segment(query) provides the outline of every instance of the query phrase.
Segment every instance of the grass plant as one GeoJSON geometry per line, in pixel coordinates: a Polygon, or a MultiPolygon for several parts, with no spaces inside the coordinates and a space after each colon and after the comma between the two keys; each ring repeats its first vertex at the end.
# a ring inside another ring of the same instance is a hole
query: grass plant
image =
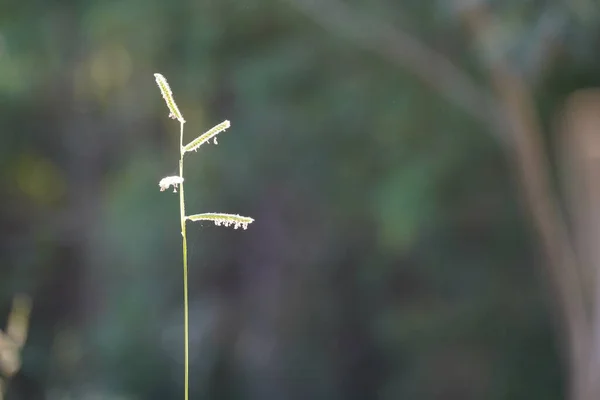
{"type": "Polygon", "coordinates": [[[179,188],[180,210],[180,218],[182,241],[183,275],[184,297],[184,399],[189,400],[189,313],[188,290],[188,269],[186,221],[210,221],[217,225],[230,226],[236,229],[240,227],[247,229],[248,225],[254,221],[253,219],[235,214],[209,213],[186,215],[185,208],[184,185],[184,156],[191,151],[196,151],[203,145],[212,142],[217,145],[217,135],[230,127],[230,122],[226,120],[202,134],[184,146],[183,141],[185,121],[175,101],[169,85],[163,75],[155,73],[155,79],[170,112],[169,116],[180,123],[180,146],[179,175],[165,177],[159,183],[160,190],[164,191],[172,186],[175,193],[179,188]]]}

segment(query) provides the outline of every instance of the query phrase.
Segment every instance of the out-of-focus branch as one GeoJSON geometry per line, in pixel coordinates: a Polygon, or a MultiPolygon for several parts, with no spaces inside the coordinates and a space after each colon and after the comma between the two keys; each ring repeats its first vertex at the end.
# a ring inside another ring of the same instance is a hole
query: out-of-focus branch
{"type": "MultiPolygon", "coordinates": [[[[466,113],[475,119],[486,124],[492,121],[498,121],[496,101],[488,91],[446,57],[426,46],[414,37],[388,23],[354,12],[340,0],[284,0],[304,13],[324,28],[340,36],[348,39],[363,48],[374,52],[400,66],[416,76],[425,84],[459,107],[466,113]]],[[[510,145],[508,136],[502,128],[489,130],[504,144],[510,145]]]]}
{"type": "Polygon", "coordinates": [[[4,398],[8,380],[14,376],[19,370],[21,366],[21,358],[20,353],[26,341],[29,323],[29,318],[31,307],[31,302],[28,296],[19,295],[14,298],[12,310],[9,316],[6,329],[6,333],[0,331],[0,400],[4,398]]]}
{"type": "MultiPolygon", "coordinates": [[[[584,287],[581,281],[579,263],[566,222],[551,183],[549,162],[546,155],[541,126],[531,90],[523,79],[505,59],[487,57],[483,58],[489,71],[491,81],[513,137],[514,149],[512,156],[526,208],[531,216],[533,226],[537,231],[548,265],[549,278],[558,296],[557,301],[561,314],[561,323],[565,336],[566,351],[570,368],[571,399],[582,399],[580,380],[586,370],[590,323],[589,316],[584,297],[584,287]]],[[[463,16],[467,26],[476,40],[482,44],[486,32],[494,23],[483,3],[463,10],[463,16]]]]}
{"type": "Polygon", "coordinates": [[[583,260],[582,277],[584,278],[586,303],[591,306],[591,328],[586,361],[587,373],[580,378],[586,390],[581,390],[587,397],[581,398],[600,399],[600,289],[600,249],[598,245],[600,238],[600,211],[597,206],[600,202],[600,138],[597,133],[600,122],[600,89],[583,89],[573,93],[567,100],[561,115],[560,123],[562,162],[562,171],[565,177],[565,190],[570,200],[569,207],[573,214],[573,227],[578,253],[583,260]]]}

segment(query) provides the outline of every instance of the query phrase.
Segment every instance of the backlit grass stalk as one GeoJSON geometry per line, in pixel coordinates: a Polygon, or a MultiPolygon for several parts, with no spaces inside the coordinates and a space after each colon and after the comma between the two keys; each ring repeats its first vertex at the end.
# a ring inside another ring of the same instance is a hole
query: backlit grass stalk
{"type": "Polygon", "coordinates": [[[186,229],[186,221],[213,221],[216,225],[233,226],[236,230],[239,226],[245,229],[254,219],[234,214],[208,213],[186,216],[185,210],[184,183],[184,154],[191,151],[197,151],[200,146],[213,140],[217,145],[217,135],[230,127],[230,121],[224,121],[198,137],[184,147],[183,142],[183,137],[185,121],[175,102],[172,92],[165,78],[156,72],[155,76],[157,84],[170,111],[169,117],[179,120],[180,128],[180,144],[179,175],[166,177],[159,182],[161,192],[172,186],[175,192],[179,186],[180,210],[180,218],[182,241],[183,273],[184,299],[184,399],[189,400],[189,317],[188,284],[187,242],[186,229]]]}

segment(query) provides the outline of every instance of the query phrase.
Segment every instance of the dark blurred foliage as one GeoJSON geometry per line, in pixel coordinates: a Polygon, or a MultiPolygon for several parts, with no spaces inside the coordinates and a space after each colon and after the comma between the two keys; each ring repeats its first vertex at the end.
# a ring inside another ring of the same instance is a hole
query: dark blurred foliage
{"type": "MultiPolygon", "coordinates": [[[[7,399],[183,399],[182,272],[177,195],[159,192],[158,180],[177,171],[178,132],[154,82],[154,71],[167,76],[185,120],[189,140],[226,118],[233,127],[220,137],[218,146],[204,146],[186,162],[187,208],[192,212],[235,212],[256,218],[247,231],[190,223],[191,399],[512,399],[561,399],[564,395],[564,369],[552,315],[553,302],[544,284],[541,257],[521,205],[506,153],[486,127],[415,78],[415,74],[348,38],[335,35],[285,0],[216,0],[2,1],[0,10],[0,316],[3,322],[15,293],[28,293],[33,299],[30,330],[19,374],[11,380],[7,399]]],[[[533,85],[544,125],[549,128],[565,96],[576,89],[600,83],[598,49],[600,10],[594,1],[510,1],[489,1],[502,28],[489,34],[488,54],[508,55],[533,85]]],[[[459,1],[347,1],[356,14],[387,20],[450,58],[486,87],[474,44],[461,24],[459,1]]]]}

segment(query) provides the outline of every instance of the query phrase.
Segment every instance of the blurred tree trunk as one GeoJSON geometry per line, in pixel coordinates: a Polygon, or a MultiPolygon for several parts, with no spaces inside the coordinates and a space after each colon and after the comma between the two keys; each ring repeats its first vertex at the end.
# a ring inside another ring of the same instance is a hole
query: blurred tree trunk
{"type": "Polygon", "coordinates": [[[524,204],[539,238],[548,266],[545,273],[553,290],[559,314],[558,325],[564,339],[566,357],[570,373],[569,382],[571,398],[584,400],[580,379],[586,371],[585,364],[589,331],[589,321],[583,296],[583,286],[580,275],[580,265],[571,241],[570,235],[551,181],[550,166],[546,152],[540,123],[531,91],[520,73],[503,57],[493,57],[489,52],[490,47],[485,40],[489,31],[494,28],[494,18],[482,4],[464,9],[462,16],[475,41],[480,47],[482,62],[489,72],[491,84],[495,91],[499,102],[500,113],[506,120],[506,128],[510,131],[513,141],[513,151],[510,158],[514,160],[515,173],[518,178],[524,204]]]}
{"type": "Polygon", "coordinates": [[[585,350],[587,355],[581,368],[582,375],[578,380],[580,386],[580,400],[596,399],[600,398],[600,289],[600,198],[600,90],[589,89],[573,94],[566,103],[561,122],[562,158],[563,175],[569,202],[569,209],[572,213],[573,229],[577,247],[582,261],[582,273],[585,284],[584,289],[585,299],[590,311],[589,339],[585,350]]]}

